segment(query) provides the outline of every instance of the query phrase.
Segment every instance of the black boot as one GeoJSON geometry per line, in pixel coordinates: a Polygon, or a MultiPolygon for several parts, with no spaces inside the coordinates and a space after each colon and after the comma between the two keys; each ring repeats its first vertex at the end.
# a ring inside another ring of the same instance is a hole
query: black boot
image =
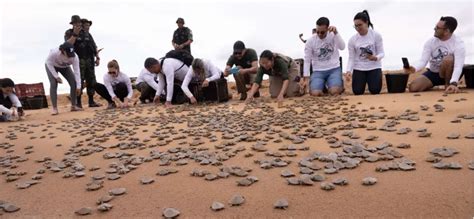
{"type": "Polygon", "coordinates": [[[93,96],[94,95],[88,95],[89,105],[89,107],[99,107],[102,105],[100,104],[99,104],[95,102],[94,103],[93,96]]]}

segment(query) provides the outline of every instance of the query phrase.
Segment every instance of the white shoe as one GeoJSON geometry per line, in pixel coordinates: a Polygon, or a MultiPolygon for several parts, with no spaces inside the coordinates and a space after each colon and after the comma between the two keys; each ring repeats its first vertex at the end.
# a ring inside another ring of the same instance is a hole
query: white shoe
{"type": "Polygon", "coordinates": [[[57,108],[53,108],[51,114],[52,115],[58,115],[59,113],[57,108]]]}

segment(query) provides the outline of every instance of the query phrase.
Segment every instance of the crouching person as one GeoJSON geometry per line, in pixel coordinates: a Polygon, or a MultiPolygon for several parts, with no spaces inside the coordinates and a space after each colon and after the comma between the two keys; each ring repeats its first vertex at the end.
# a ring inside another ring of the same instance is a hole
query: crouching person
{"type": "MultiPolygon", "coordinates": [[[[192,89],[197,88],[196,91],[202,90],[202,97],[219,96],[214,92],[218,92],[218,89],[211,89],[217,87],[216,81],[220,79],[226,80],[222,78],[222,71],[218,68],[211,62],[207,60],[197,58],[193,60],[192,64],[187,73],[181,86],[182,90],[189,99],[192,104],[196,104],[198,101],[189,88],[191,82],[192,89]]],[[[209,99],[204,98],[208,101],[209,99]]]]}
{"type": "Polygon", "coordinates": [[[120,107],[124,108],[129,107],[133,95],[133,91],[131,81],[129,77],[125,74],[121,72],[118,62],[116,60],[112,60],[107,64],[108,72],[103,78],[104,84],[97,83],[95,88],[97,93],[109,103],[107,109],[112,109],[117,107],[117,102],[120,107]]]}
{"type": "Polygon", "coordinates": [[[289,57],[280,54],[274,53],[269,50],[266,50],[261,53],[260,58],[260,66],[258,69],[256,77],[246,101],[249,102],[253,100],[253,95],[259,90],[264,74],[269,75],[270,86],[269,90],[272,98],[277,98],[278,103],[282,103],[285,97],[291,97],[304,95],[305,91],[300,85],[299,66],[289,57]]]}
{"type": "Polygon", "coordinates": [[[21,103],[18,98],[13,91],[14,86],[15,86],[13,81],[8,78],[4,78],[6,79],[0,79],[0,114],[1,112],[0,118],[0,122],[7,121],[14,121],[21,118],[24,114],[21,103]]]}

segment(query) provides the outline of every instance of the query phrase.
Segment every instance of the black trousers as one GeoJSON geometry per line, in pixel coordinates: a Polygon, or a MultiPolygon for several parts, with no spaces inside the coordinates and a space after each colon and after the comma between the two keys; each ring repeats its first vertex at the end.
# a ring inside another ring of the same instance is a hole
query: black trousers
{"type": "Polygon", "coordinates": [[[353,70],[352,79],[352,88],[354,95],[360,95],[364,94],[366,86],[367,83],[369,91],[372,94],[379,94],[382,88],[382,71],[379,67],[378,69],[368,70],[370,71],[365,71],[353,70]]]}
{"type": "MultiPolygon", "coordinates": [[[[115,94],[123,103],[124,99],[128,96],[128,89],[126,84],[124,83],[119,83],[115,85],[114,84],[113,89],[115,94]]],[[[112,98],[104,84],[98,83],[96,83],[95,90],[99,95],[110,103],[111,102],[113,102],[112,98]]]]}
{"type": "Polygon", "coordinates": [[[141,83],[137,84],[137,90],[140,91],[141,94],[139,99],[140,99],[141,102],[144,103],[147,101],[145,100],[149,100],[149,102],[153,102],[156,92],[156,90],[154,89],[145,82],[139,82],[141,83]]]}

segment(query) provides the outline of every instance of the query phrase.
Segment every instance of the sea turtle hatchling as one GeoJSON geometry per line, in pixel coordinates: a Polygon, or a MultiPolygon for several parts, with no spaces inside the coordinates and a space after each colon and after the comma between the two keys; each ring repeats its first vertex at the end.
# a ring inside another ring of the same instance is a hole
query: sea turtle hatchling
{"type": "Polygon", "coordinates": [[[236,181],[238,186],[249,186],[253,184],[253,182],[246,178],[236,181]]]}
{"type": "Polygon", "coordinates": [[[180,211],[174,208],[165,208],[162,213],[163,217],[169,219],[175,218],[179,216],[180,215],[180,211]]]}
{"type": "Polygon", "coordinates": [[[245,201],[245,198],[241,195],[235,195],[229,200],[229,204],[232,206],[238,206],[242,205],[245,201]]]}
{"type": "Polygon", "coordinates": [[[155,180],[153,178],[149,177],[143,177],[140,179],[140,183],[144,185],[150,184],[154,182],[155,180]]]}
{"type": "Polygon", "coordinates": [[[289,170],[282,170],[281,172],[281,176],[286,178],[287,177],[292,177],[296,175],[291,171],[289,170]]]}
{"type": "Polygon", "coordinates": [[[284,210],[288,208],[289,204],[287,200],[288,199],[283,198],[278,200],[273,204],[275,205],[273,205],[275,209],[282,209],[284,210]]]}
{"type": "Polygon", "coordinates": [[[107,203],[103,203],[101,204],[97,207],[98,212],[99,211],[104,212],[111,210],[113,207],[113,205],[107,203]]]}
{"type": "Polygon", "coordinates": [[[220,202],[215,201],[211,204],[210,208],[214,211],[219,211],[224,209],[225,207],[225,205],[224,204],[220,202]]]}
{"type": "Polygon", "coordinates": [[[335,185],[333,183],[327,182],[323,182],[320,184],[320,188],[327,191],[335,189],[335,185]]]}
{"type": "Polygon", "coordinates": [[[83,216],[84,215],[88,215],[92,213],[92,209],[88,207],[84,207],[82,208],[81,208],[75,211],[76,214],[79,215],[83,216]]]}
{"type": "Polygon", "coordinates": [[[114,196],[118,196],[122,195],[126,193],[126,188],[116,188],[109,190],[109,194],[114,196]]]}
{"type": "Polygon", "coordinates": [[[340,186],[345,185],[349,184],[348,183],[348,180],[346,178],[340,177],[342,178],[338,178],[332,181],[332,183],[336,185],[342,185],[340,186]]]}
{"type": "Polygon", "coordinates": [[[367,177],[363,179],[362,182],[363,185],[368,185],[366,186],[371,185],[372,185],[376,184],[377,180],[376,178],[372,177],[367,177]]]}
{"type": "Polygon", "coordinates": [[[96,201],[96,205],[97,204],[99,205],[103,203],[107,203],[109,202],[113,199],[114,199],[115,196],[110,195],[106,195],[104,196],[103,196],[96,201]]]}
{"type": "Polygon", "coordinates": [[[15,206],[14,204],[9,203],[5,203],[1,204],[0,202],[0,210],[2,207],[4,211],[8,213],[16,212],[16,211],[20,210],[20,207],[15,206]]]}

